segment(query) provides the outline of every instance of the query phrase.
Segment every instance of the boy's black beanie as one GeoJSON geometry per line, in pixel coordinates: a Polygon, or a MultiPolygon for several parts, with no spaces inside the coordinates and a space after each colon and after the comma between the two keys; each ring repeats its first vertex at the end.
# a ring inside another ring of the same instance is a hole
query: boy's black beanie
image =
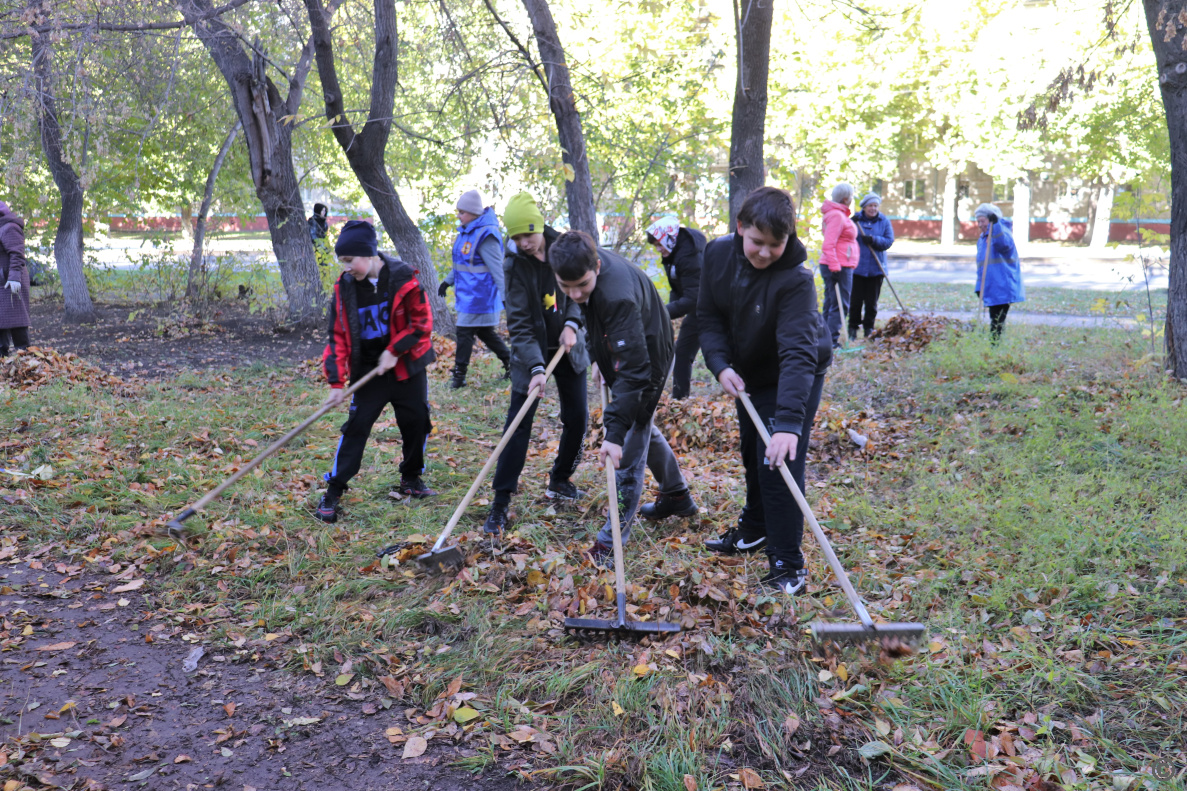
{"type": "Polygon", "coordinates": [[[335,256],[374,256],[378,255],[377,236],[374,228],[369,222],[358,220],[351,220],[344,225],[335,245],[335,256]]]}

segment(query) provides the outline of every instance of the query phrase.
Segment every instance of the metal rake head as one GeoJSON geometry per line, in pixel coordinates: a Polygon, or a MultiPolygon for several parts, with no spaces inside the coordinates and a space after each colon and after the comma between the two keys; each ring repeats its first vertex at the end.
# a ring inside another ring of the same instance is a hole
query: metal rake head
{"type": "Polygon", "coordinates": [[[659,621],[603,620],[601,619],[565,618],[563,631],[579,639],[591,639],[619,637],[640,639],[645,636],[679,633],[683,628],[678,624],[659,621]]]}
{"type": "Polygon", "coordinates": [[[829,623],[815,621],[810,624],[811,633],[814,640],[818,642],[830,641],[850,644],[895,639],[907,642],[921,641],[926,633],[926,625],[913,623],[875,623],[871,629],[859,623],[829,623]]]}
{"type": "Polygon", "coordinates": [[[430,551],[417,557],[417,562],[422,569],[433,575],[440,575],[453,572],[462,567],[465,561],[464,556],[457,544],[434,551],[430,551]]]}

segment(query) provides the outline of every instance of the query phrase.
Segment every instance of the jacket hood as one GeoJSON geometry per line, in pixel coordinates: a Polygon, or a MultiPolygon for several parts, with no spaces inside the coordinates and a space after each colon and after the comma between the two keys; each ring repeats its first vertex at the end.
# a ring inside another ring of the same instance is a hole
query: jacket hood
{"type": "Polygon", "coordinates": [[[459,225],[458,231],[464,231],[475,230],[481,227],[493,227],[497,229],[499,226],[498,218],[495,213],[493,207],[487,207],[477,218],[466,225],[459,225]]]}
{"type": "MultiPolygon", "coordinates": [[[[789,238],[782,256],[764,270],[755,271],[768,271],[792,269],[801,265],[807,260],[807,251],[794,232],[789,238]]],[[[743,240],[740,234],[734,233],[733,238],[733,247],[734,253],[738,260],[747,266],[754,268],[744,254],[743,240]]]]}
{"type": "Polygon", "coordinates": [[[0,221],[14,222],[23,228],[24,226],[24,220],[15,214],[6,202],[0,201],[0,221]]]}

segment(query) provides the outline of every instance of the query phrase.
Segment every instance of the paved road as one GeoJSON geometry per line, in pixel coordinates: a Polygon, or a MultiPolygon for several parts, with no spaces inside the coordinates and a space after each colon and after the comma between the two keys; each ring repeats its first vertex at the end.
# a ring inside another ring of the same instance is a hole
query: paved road
{"type": "MultiPolygon", "coordinates": [[[[1022,269],[1025,284],[1029,286],[1111,291],[1142,290],[1146,288],[1141,262],[1130,257],[1137,249],[1093,251],[1080,248],[1051,245],[1032,245],[1022,256],[1022,269]]],[[[976,284],[975,249],[970,245],[941,247],[904,240],[888,250],[888,268],[891,281],[923,283],[976,284]]],[[[1152,260],[1150,288],[1167,288],[1167,258],[1161,257],[1152,260]]]]}

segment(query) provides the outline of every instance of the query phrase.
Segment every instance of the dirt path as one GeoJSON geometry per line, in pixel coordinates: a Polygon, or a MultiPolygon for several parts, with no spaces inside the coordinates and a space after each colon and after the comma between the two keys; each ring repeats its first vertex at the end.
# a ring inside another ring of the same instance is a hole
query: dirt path
{"type": "Polygon", "coordinates": [[[403,746],[389,745],[384,729],[407,724],[398,704],[387,710],[349,698],[349,691],[309,675],[297,675],[271,664],[257,647],[239,651],[208,645],[194,673],[182,669],[187,657],[202,641],[200,625],[156,609],[147,587],[120,592],[121,581],[82,572],[83,566],[22,561],[0,572],[0,658],[0,780],[17,779],[33,787],[181,789],[390,789],[394,791],[460,791],[477,787],[494,791],[528,788],[498,770],[476,777],[449,765],[452,760],[477,753],[472,745],[447,745],[435,739],[422,757],[402,759],[403,746]]]}

